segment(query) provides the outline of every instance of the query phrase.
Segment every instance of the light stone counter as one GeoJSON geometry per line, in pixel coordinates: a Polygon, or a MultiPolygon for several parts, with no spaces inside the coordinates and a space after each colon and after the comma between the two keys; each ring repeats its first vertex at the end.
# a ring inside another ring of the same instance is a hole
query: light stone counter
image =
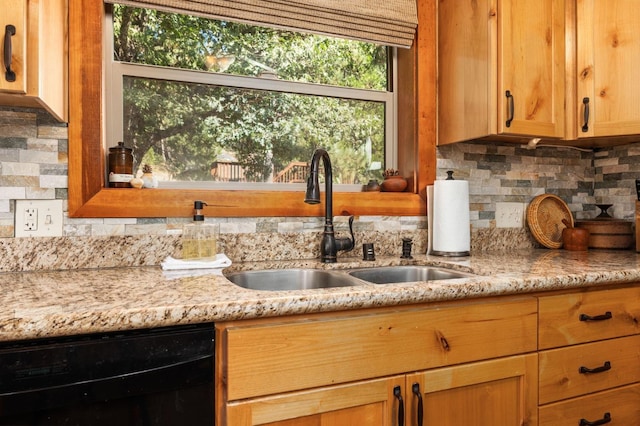
{"type": "Polygon", "coordinates": [[[608,251],[570,252],[563,250],[531,250],[511,253],[478,253],[466,258],[447,258],[419,255],[409,262],[393,257],[380,257],[376,262],[363,262],[358,259],[342,258],[338,264],[324,265],[315,260],[236,263],[229,270],[300,267],[321,268],[344,268],[406,264],[416,264],[442,266],[475,273],[477,277],[431,282],[384,285],[368,285],[326,289],[270,292],[241,289],[223,277],[211,274],[177,278],[158,267],[135,267],[36,272],[0,273],[0,340],[4,341],[216,321],[356,309],[468,298],[634,282],[640,282],[640,255],[632,251],[608,251]]]}

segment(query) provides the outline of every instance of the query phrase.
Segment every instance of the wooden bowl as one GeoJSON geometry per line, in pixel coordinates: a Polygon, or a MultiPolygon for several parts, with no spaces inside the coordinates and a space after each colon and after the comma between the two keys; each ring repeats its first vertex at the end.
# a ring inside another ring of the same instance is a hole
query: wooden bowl
{"type": "Polygon", "coordinates": [[[575,221],[576,228],[586,229],[590,232],[589,245],[590,248],[608,249],[626,249],[631,248],[635,240],[635,236],[633,230],[633,222],[616,219],[611,219],[607,220],[595,220],[575,221]]]}
{"type": "Polygon", "coordinates": [[[589,238],[590,234],[588,230],[583,228],[578,228],[568,227],[563,229],[562,234],[563,245],[564,249],[572,251],[584,251],[588,250],[589,244],[589,238]]]}

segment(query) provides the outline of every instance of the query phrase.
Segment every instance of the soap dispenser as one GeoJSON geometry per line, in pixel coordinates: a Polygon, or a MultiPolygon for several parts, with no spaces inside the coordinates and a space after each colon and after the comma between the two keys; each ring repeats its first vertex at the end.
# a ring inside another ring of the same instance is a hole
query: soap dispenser
{"type": "Polygon", "coordinates": [[[217,239],[218,229],[217,225],[205,223],[205,218],[203,212],[203,207],[207,205],[204,201],[194,201],[194,209],[193,222],[184,226],[182,237],[182,255],[183,259],[205,258],[212,258],[216,256],[217,252],[217,239]]]}

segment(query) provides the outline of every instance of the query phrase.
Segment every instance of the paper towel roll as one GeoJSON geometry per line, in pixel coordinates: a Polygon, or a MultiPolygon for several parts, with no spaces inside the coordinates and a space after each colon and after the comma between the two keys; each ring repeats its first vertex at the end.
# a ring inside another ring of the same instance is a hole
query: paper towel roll
{"type": "Polygon", "coordinates": [[[428,231],[429,237],[429,254],[448,256],[465,256],[470,254],[470,226],[468,182],[463,180],[436,180],[432,188],[427,188],[428,201],[429,227],[428,231]]]}

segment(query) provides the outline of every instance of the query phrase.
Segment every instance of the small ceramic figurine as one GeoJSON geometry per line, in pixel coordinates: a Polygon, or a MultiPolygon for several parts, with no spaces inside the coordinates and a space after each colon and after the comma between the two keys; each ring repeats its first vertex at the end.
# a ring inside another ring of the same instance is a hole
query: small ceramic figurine
{"type": "Polygon", "coordinates": [[[157,179],[153,176],[152,172],[152,168],[149,164],[144,164],[142,169],[143,173],[141,177],[141,178],[143,182],[143,187],[146,188],[154,188],[158,187],[158,183],[157,179]]]}

